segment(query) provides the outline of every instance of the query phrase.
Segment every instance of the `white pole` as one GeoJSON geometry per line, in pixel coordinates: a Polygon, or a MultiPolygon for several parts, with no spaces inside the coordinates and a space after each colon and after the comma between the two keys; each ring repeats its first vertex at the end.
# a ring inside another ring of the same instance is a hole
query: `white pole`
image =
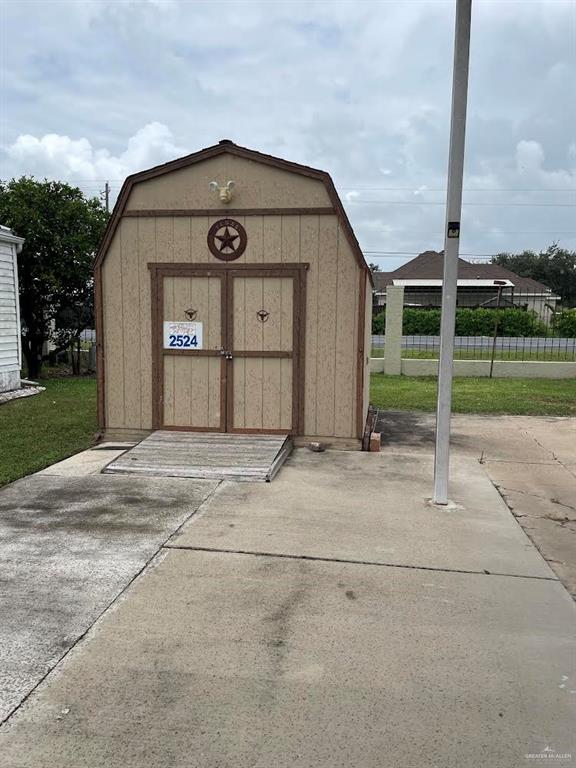
{"type": "Polygon", "coordinates": [[[444,505],[448,502],[449,452],[454,339],[459,248],[465,140],[471,11],[471,0],[456,0],[455,42],[452,97],[445,239],[439,362],[433,502],[444,505]]]}

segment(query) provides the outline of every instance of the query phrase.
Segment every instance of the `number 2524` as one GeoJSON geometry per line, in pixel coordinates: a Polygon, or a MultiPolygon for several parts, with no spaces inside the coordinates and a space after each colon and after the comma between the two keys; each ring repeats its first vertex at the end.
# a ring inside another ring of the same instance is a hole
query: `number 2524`
{"type": "Polygon", "coordinates": [[[169,337],[169,347],[192,348],[196,348],[198,344],[196,335],[191,336],[186,334],[170,334],[169,337]]]}

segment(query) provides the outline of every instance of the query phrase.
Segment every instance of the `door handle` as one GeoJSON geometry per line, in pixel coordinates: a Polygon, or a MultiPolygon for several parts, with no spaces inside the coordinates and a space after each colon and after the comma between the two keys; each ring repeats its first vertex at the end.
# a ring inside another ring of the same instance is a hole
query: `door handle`
{"type": "Polygon", "coordinates": [[[225,359],[229,360],[233,359],[233,355],[231,351],[225,350],[222,347],[219,351],[220,356],[224,357],[225,359]]]}

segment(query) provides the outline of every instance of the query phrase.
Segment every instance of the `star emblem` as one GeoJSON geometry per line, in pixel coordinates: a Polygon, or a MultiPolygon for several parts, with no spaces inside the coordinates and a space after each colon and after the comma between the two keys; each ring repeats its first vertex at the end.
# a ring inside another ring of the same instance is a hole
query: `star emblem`
{"type": "Polygon", "coordinates": [[[231,218],[223,218],[213,223],[208,232],[207,239],[207,244],[209,249],[213,256],[222,261],[233,261],[241,257],[246,248],[247,242],[247,235],[246,231],[241,223],[231,218]]]}
{"type": "Polygon", "coordinates": [[[233,252],[235,251],[234,241],[238,239],[240,235],[231,233],[227,225],[222,235],[216,235],[215,239],[220,241],[219,252],[224,252],[226,248],[233,252]]]}

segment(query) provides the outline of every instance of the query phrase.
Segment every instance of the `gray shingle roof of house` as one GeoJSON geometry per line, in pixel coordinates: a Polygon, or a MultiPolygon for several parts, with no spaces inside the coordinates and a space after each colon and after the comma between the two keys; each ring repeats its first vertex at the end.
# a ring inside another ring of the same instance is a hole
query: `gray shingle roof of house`
{"type": "MultiPolygon", "coordinates": [[[[375,290],[380,291],[392,284],[395,279],[442,279],[443,273],[443,252],[427,251],[391,272],[373,272],[375,290]]],[[[522,277],[504,267],[497,264],[489,263],[478,264],[469,262],[459,257],[458,278],[463,279],[478,279],[487,280],[506,279],[511,281],[514,285],[515,290],[525,293],[542,293],[551,291],[548,287],[537,281],[527,277],[522,277]]]]}

